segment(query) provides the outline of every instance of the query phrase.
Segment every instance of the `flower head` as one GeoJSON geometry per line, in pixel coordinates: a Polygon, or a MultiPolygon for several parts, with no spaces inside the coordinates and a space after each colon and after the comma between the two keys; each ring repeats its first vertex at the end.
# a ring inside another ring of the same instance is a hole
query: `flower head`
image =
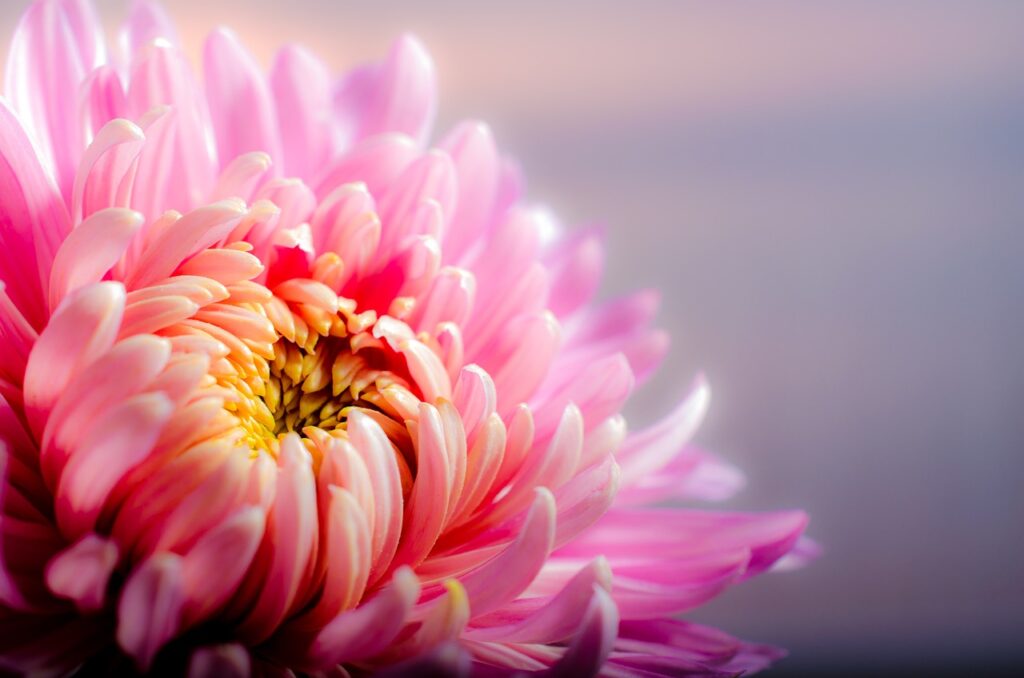
{"type": "Polygon", "coordinates": [[[413,38],[401,37],[386,58],[337,79],[301,48],[283,48],[266,77],[231,32],[214,31],[205,47],[202,78],[194,74],[160,8],[138,1],[123,33],[124,55],[109,56],[87,0],[39,0],[28,9],[11,46],[0,120],[0,665],[17,672],[186,672],[200,677],[275,672],[459,671],[485,675],[546,670],[558,675],[728,675],[762,666],[777,653],[674,618],[792,552],[807,520],[801,512],[749,515],[644,506],[667,499],[718,499],[739,486],[735,470],[688,443],[709,402],[703,381],[660,424],[630,433],[620,410],[633,389],[660,362],[668,339],[650,326],[658,298],[648,291],[607,303],[593,303],[604,251],[599,232],[564,230],[544,212],[522,203],[519,175],[481,123],[464,123],[430,147],[435,81],[430,58],[413,38]]]}

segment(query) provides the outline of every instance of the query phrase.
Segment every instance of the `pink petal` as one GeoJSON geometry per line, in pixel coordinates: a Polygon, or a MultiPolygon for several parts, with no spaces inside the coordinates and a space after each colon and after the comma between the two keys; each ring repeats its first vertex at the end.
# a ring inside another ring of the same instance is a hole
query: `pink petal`
{"type": "Polygon", "coordinates": [[[552,276],[550,300],[550,310],[561,318],[578,310],[591,299],[596,292],[603,273],[605,249],[603,233],[595,228],[575,235],[568,242],[561,245],[549,266],[552,276]]]}
{"type": "Polygon", "coordinates": [[[419,610],[414,611],[414,616],[420,619],[419,626],[411,637],[393,647],[395,653],[417,656],[422,656],[434,648],[457,640],[464,631],[470,617],[470,611],[468,597],[459,581],[452,579],[444,583],[445,593],[421,606],[419,610]]]}
{"type": "Polygon", "coordinates": [[[247,678],[252,675],[252,670],[250,656],[245,647],[239,644],[203,647],[194,652],[190,660],[188,670],[188,678],[247,678]]]}
{"type": "Polygon", "coordinates": [[[143,672],[148,670],[158,650],[178,633],[184,599],[182,561],[179,556],[165,553],[153,556],[137,567],[125,583],[118,609],[117,641],[121,648],[135,659],[138,666],[143,672]]]}
{"type": "Polygon", "coordinates": [[[149,455],[165,424],[173,414],[173,404],[164,394],[152,393],[132,397],[101,415],[71,451],[68,461],[61,474],[55,497],[58,524],[66,535],[78,536],[92,527],[115,484],[129,471],[149,455]]]}
{"type": "Polygon", "coordinates": [[[327,67],[317,58],[301,47],[287,46],[277,53],[271,70],[270,81],[276,107],[283,154],[282,163],[286,175],[312,180],[332,155],[330,119],[324,114],[331,106],[331,78],[327,67]]]}
{"type": "Polygon", "coordinates": [[[558,322],[553,314],[546,312],[521,317],[511,323],[508,330],[488,357],[485,365],[493,368],[492,374],[498,396],[498,412],[508,412],[517,405],[526,401],[532,396],[547,374],[561,343],[561,332],[558,322]]]}
{"type": "Polygon", "coordinates": [[[374,656],[386,648],[404,627],[407,617],[420,593],[420,584],[410,568],[399,568],[393,575],[391,583],[360,607],[337,617],[320,631],[310,651],[312,662],[315,666],[325,667],[335,665],[345,661],[355,661],[374,656]]]}
{"type": "Polygon", "coordinates": [[[143,131],[129,120],[115,119],[104,124],[86,150],[77,171],[72,192],[72,219],[76,223],[102,209],[110,207],[125,207],[128,203],[128,195],[134,181],[135,164],[145,139],[143,131]]]}
{"type": "Polygon", "coordinates": [[[329,164],[315,184],[317,197],[321,200],[341,186],[361,181],[372,195],[382,195],[403,170],[421,155],[415,142],[407,136],[399,134],[389,134],[369,138],[357,144],[329,164]]]}
{"type": "Polygon", "coordinates": [[[118,561],[118,548],[116,543],[91,532],[62,552],[47,565],[46,574],[47,585],[55,595],[73,601],[81,612],[86,614],[97,611],[103,607],[110,575],[118,561]]]}
{"type": "Polygon", "coordinates": [[[505,643],[556,643],[568,639],[575,632],[579,625],[581,609],[586,609],[594,594],[594,587],[610,590],[612,583],[612,572],[604,558],[599,558],[582,568],[555,596],[520,599],[483,619],[474,620],[474,625],[496,620],[497,624],[468,630],[466,637],[478,641],[499,641],[505,643]]]}
{"type": "Polygon", "coordinates": [[[122,28],[121,35],[121,42],[128,54],[134,54],[141,50],[148,44],[158,39],[162,39],[173,45],[178,44],[178,37],[173,23],[160,3],[149,0],[134,0],[128,20],[122,28]]]}
{"type": "Polygon", "coordinates": [[[459,189],[458,204],[452,214],[444,242],[445,262],[458,262],[479,237],[480,231],[490,226],[495,212],[500,174],[500,159],[490,129],[481,122],[472,121],[459,124],[439,146],[452,157],[459,189]]]}
{"type": "Polygon", "coordinates": [[[657,424],[640,432],[629,435],[618,457],[622,470],[623,485],[627,486],[661,469],[683,450],[694,434],[705,416],[710,400],[710,391],[704,377],[698,377],[687,398],[670,414],[657,424]]]}
{"type": "Polygon", "coordinates": [[[348,431],[351,443],[366,461],[373,488],[375,525],[372,541],[372,548],[374,556],[369,583],[373,584],[380,578],[394,557],[402,531],[403,524],[402,493],[401,484],[390,441],[378,425],[367,416],[354,410],[349,416],[348,431]]]}
{"type": "Polygon", "coordinates": [[[440,415],[435,407],[421,402],[417,442],[418,473],[405,512],[402,540],[391,567],[408,564],[414,566],[419,565],[429,554],[441,532],[452,492],[450,461],[440,415]]]}
{"type": "Polygon", "coordinates": [[[42,439],[40,462],[43,474],[50,486],[55,488],[60,469],[64,466],[69,450],[78,443],[81,436],[103,412],[117,405],[126,398],[139,392],[156,377],[167,364],[171,353],[167,340],[152,336],[138,336],[119,342],[110,351],[74,376],[56,400],[42,439]],[[121,374],[120,379],[110,379],[109,374],[121,374]]]}
{"type": "Polygon", "coordinates": [[[24,376],[25,368],[30,352],[38,336],[35,330],[7,294],[6,285],[0,280],[0,336],[6,349],[0,353],[0,376],[6,375],[6,377],[20,384],[24,376]]]}
{"type": "Polygon", "coordinates": [[[531,583],[545,562],[554,542],[555,510],[554,497],[545,488],[539,488],[525,522],[515,541],[503,552],[477,570],[461,577],[475,615],[483,614],[503,605],[517,596],[531,583]]]}
{"type": "Polygon", "coordinates": [[[456,382],[453,397],[453,401],[466,428],[467,439],[472,445],[478,428],[495,412],[497,396],[493,382],[487,372],[475,365],[470,365],[462,369],[456,382]]]}
{"type": "Polygon", "coordinates": [[[219,240],[229,233],[245,213],[245,205],[240,201],[231,199],[200,208],[190,212],[158,234],[152,236],[126,283],[131,290],[144,287],[170,276],[185,259],[219,240]]]}
{"type": "Polygon", "coordinates": [[[445,267],[433,279],[430,288],[417,302],[410,324],[422,331],[433,332],[441,322],[452,322],[461,326],[468,320],[473,307],[475,291],[475,279],[471,272],[459,268],[445,267]]]}
{"type": "Polygon", "coordinates": [[[26,124],[64,196],[68,197],[83,144],[83,131],[74,112],[78,110],[79,84],[101,57],[102,33],[88,3],[46,0],[32,5],[22,17],[8,53],[5,81],[5,94],[26,124]]]}
{"type": "Polygon", "coordinates": [[[34,429],[40,432],[46,415],[75,372],[105,353],[113,343],[120,325],[125,299],[125,289],[118,283],[102,282],[83,288],[68,296],[57,310],[36,343],[28,362],[25,378],[25,404],[27,415],[34,429]]]}
{"type": "Polygon", "coordinates": [[[151,140],[146,146],[159,148],[159,153],[143,153],[140,163],[138,190],[151,193],[147,209],[140,209],[152,218],[170,208],[184,211],[199,205],[205,198],[216,176],[216,165],[205,141],[210,125],[208,112],[189,63],[183,52],[165,41],[150,44],[134,55],[127,95],[127,108],[131,117],[138,118],[158,107],[173,106],[173,112],[166,117],[167,123],[173,130],[161,143],[151,140]],[[169,180],[173,170],[173,181],[169,180]]]}
{"type": "Polygon", "coordinates": [[[341,121],[346,122],[353,139],[360,139],[387,132],[399,132],[421,140],[427,136],[436,111],[436,88],[433,64],[421,44],[413,37],[406,35],[396,41],[384,62],[355,72],[340,85],[334,96],[335,113],[341,121]]]}
{"type": "Polygon", "coordinates": [[[378,203],[378,211],[383,227],[380,248],[380,257],[391,253],[412,230],[410,226],[421,203],[430,200],[435,201],[446,218],[452,213],[457,196],[457,181],[453,164],[449,156],[442,151],[434,150],[424,155],[407,167],[382,195],[378,203]]]}
{"type": "Polygon", "coordinates": [[[94,137],[104,125],[113,120],[127,115],[124,87],[116,68],[110,65],[103,65],[93,70],[87,77],[81,87],[83,93],[80,106],[81,116],[88,136],[94,137]]]}
{"type": "MultiPolygon", "coordinates": [[[[47,284],[53,259],[60,244],[70,231],[70,221],[62,197],[41,165],[31,142],[6,103],[0,101],[0,279],[6,283],[9,296],[35,328],[43,326],[47,284]]],[[[33,5],[32,12],[36,15],[43,11],[44,4],[33,5]]]]}
{"type": "Polygon", "coordinates": [[[342,612],[355,607],[364,593],[370,572],[370,535],[365,516],[350,492],[336,487],[330,487],[326,522],[326,575],[321,596],[315,607],[309,614],[308,620],[316,626],[321,626],[342,612]]]}
{"type": "Polygon", "coordinates": [[[185,609],[185,618],[190,625],[201,622],[220,609],[236,591],[252,562],[264,533],[266,519],[263,510],[257,507],[247,507],[239,510],[210,529],[188,550],[182,562],[181,574],[188,600],[185,609]]]}
{"type": "Polygon", "coordinates": [[[210,33],[204,48],[205,89],[210,110],[220,162],[224,165],[243,153],[261,151],[269,154],[271,158],[282,158],[278,124],[268,85],[255,60],[231,31],[221,29],[210,33]],[[242,119],[246,124],[239,124],[242,119]]]}
{"type": "Polygon", "coordinates": [[[267,638],[289,613],[308,585],[305,576],[316,548],[316,510],[315,482],[312,471],[310,455],[302,445],[297,435],[291,434],[282,439],[279,460],[279,476],[275,501],[268,519],[268,527],[265,539],[271,547],[266,571],[254,604],[238,627],[241,634],[255,644],[267,638]]]}
{"type": "Polygon", "coordinates": [[[73,231],[63,243],[55,256],[49,285],[50,307],[54,311],[68,294],[89,284],[99,282],[111,270],[127,249],[129,244],[143,222],[143,216],[134,211],[118,208],[110,208],[93,213],[73,231]]]}
{"type": "Polygon", "coordinates": [[[224,167],[219,176],[215,188],[210,197],[211,200],[223,200],[229,198],[238,198],[249,203],[258,186],[264,178],[272,164],[272,159],[267,153],[260,151],[255,151],[237,156],[224,167]]]}
{"type": "Polygon", "coordinates": [[[618,632],[619,614],[614,601],[604,589],[595,587],[593,596],[580,624],[579,630],[561,659],[547,673],[551,676],[595,676],[601,668],[611,652],[618,632]]]}

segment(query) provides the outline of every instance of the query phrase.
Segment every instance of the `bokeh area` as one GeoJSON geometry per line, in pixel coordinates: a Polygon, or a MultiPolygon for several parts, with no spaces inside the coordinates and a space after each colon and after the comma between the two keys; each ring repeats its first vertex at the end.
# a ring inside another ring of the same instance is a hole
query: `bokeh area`
{"type": "MultiPolygon", "coordinates": [[[[750,485],[730,505],[740,509],[806,507],[826,554],[809,569],[750,582],[692,616],[736,634],[789,647],[792,656],[767,675],[994,675],[1024,662],[1024,528],[1024,2],[931,0],[818,2],[471,2],[341,2],[322,0],[174,0],[167,3],[190,53],[198,58],[204,32],[215,23],[232,25],[266,65],[276,45],[304,41],[337,70],[384,53],[391,38],[406,28],[418,34],[435,55],[440,76],[442,130],[466,115],[490,120],[501,144],[522,160],[532,199],[548,203],[569,223],[604,223],[611,247],[604,296],[648,286],[663,290],[662,323],[675,342],[664,369],[634,400],[631,420],[642,426],[668,410],[700,369],[713,384],[713,406],[700,440],[747,470],[750,485]]],[[[26,0],[0,3],[0,24],[6,41],[26,0]]],[[[112,31],[129,4],[123,0],[99,2],[112,31]]]]}

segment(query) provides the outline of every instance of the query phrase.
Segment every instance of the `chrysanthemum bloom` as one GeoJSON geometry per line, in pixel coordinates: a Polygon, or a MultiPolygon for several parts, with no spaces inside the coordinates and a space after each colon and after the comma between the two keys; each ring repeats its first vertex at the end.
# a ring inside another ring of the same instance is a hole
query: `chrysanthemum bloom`
{"type": "Polygon", "coordinates": [[[202,78],[192,72],[159,8],[139,2],[122,35],[120,56],[107,56],[97,21],[85,0],[44,0],[30,7],[13,39],[0,122],[0,659],[17,673],[152,672],[213,676],[441,671],[487,675],[547,671],[559,675],[722,675],[757,669],[778,653],[675,618],[793,551],[807,520],[799,511],[748,516],[644,505],[725,496],[739,484],[734,470],[687,443],[709,402],[704,383],[653,428],[629,433],[619,409],[667,349],[666,337],[650,325],[658,298],[648,291],[600,305],[592,302],[604,251],[599,233],[563,230],[542,212],[520,203],[520,179],[481,123],[462,123],[432,148],[428,141],[435,100],[433,66],[416,41],[402,37],[384,60],[335,79],[301,48],[284,48],[266,76],[230,32],[216,31],[205,45],[202,78]]]}

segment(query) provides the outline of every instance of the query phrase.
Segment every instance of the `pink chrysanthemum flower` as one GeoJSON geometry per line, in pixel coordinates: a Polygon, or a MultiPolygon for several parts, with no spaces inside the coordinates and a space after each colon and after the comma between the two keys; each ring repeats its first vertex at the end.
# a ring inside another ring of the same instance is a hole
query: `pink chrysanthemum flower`
{"type": "Polygon", "coordinates": [[[267,78],[231,33],[217,30],[206,43],[201,79],[193,73],[160,9],[140,1],[123,32],[121,57],[109,57],[88,0],[41,0],[26,11],[8,57],[0,132],[0,655],[5,670],[31,674],[155,672],[198,676],[463,672],[484,676],[547,671],[554,675],[730,675],[765,666],[777,653],[674,618],[793,552],[807,519],[799,512],[747,515],[644,506],[667,500],[722,497],[739,484],[734,470],[688,443],[709,401],[703,382],[657,426],[629,434],[620,410],[634,387],[657,366],[668,340],[649,325],[658,300],[649,291],[601,305],[590,302],[601,272],[603,241],[593,232],[564,232],[542,212],[523,205],[518,175],[480,123],[465,123],[429,147],[435,91],[431,62],[416,41],[402,37],[382,62],[361,67],[335,82],[321,63],[297,47],[280,51],[267,78]]]}

